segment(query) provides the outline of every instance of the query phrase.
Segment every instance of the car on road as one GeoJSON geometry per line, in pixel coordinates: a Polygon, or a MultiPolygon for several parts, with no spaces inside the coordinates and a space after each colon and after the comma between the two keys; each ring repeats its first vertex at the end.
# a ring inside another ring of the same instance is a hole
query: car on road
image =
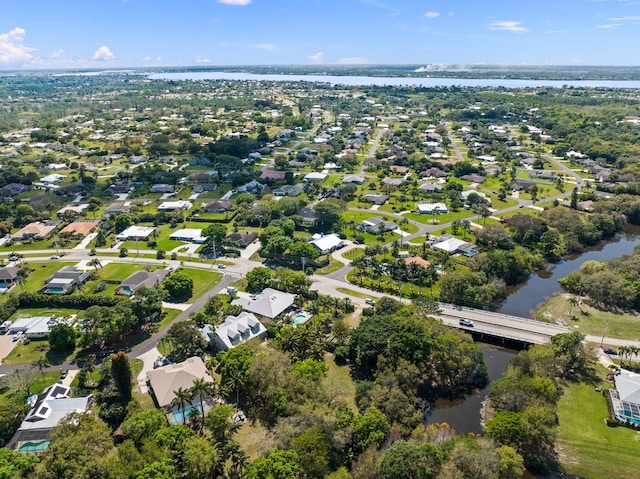
{"type": "Polygon", "coordinates": [[[460,319],[459,323],[461,326],[472,327],[474,326],[474,322],[472,320],[466,319],[460,319]]]}
{"type": "Polygon", "coordinates": [[[226,265],[222,264],[218,264],[218,269],[226,269],[226,265]]]}
{"type": "Polygon", "coordinates": [[[69,369],[64,369],[61,371],[60,378],[61,379],[65,379],[67,376],[69,371],[67,370],[69,369]]]}
{"type": "Polygon", "coordinates": [[[54,255],[49,258],[52,260],[56,260],[60,258],[60,256],[56,255],[54,255]]]}
{"type": "Polygon", "coordinates": [[[366,298],[365,301],[365,303],[371,305],[375,305],[375,300],[374,300],[370,298],[366,298]]]}
{"type": "Polygon", "coordinates": [[[609,355],[618,355],[618,351],[612,348],[605,348],[603,349],[604,353],[605,353],[609,355]]]}

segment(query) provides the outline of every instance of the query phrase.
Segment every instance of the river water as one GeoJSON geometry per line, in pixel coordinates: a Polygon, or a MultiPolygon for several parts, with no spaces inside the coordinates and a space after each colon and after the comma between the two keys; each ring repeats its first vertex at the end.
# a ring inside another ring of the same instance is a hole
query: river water
{"type": "Polygon", "coordinates": [[[446,87],[453,86],[476,87],[532,88],[541,87],[553,87],[557,88],[570,87],[599,88],[640,88],[640,81],[628,80],[546,80],[489,79],[433,78],[385,77],[355,76],[321,75],[256,74],[240,72],[228,72],[212,71],[200,72],[186,71],[184,72],[158,73],[150,74],[148,79],[155,80],[190,81],[211,80],[268,81],[296,82],[300,81],[328,83],[332,85],[357,86],[373,85],[378,86],[446,87]]]}

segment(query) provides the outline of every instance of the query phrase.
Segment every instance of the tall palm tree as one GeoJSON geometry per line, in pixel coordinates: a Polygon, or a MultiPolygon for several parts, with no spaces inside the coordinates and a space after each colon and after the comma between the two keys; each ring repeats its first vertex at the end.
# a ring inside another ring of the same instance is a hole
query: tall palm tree
{"type": "Polygon", "coordinates": [[[202,378],[198,378],[193,381],[193,384],[190,389],[192,401],[197,395],[198,399],[199,397],[200,411],[204,417],[203,396],[208,393],[210,389],[209,386],[211,384],[202,378]]]}
{"type": "Polygon", "coordinates": [[[575,306],[577,306],[578,302],[577,298],[574,296],[570,296],[568,300],[568,301],[570,305],[569,315],[571,316],[572,308],[575,306]]]}
{"type": "Polygon", "coordinates": [[[184,425],[186,420],[185,413],[185,409],[188,404],[192,404],[191,399],[191,392],[187,389],[181,387],[174,391],[175,397],[172,399],[171,404],[172,406],[176,406],[180,408],[182,413],[183,423],[184,425]]]}
{"type": "Polygon", "coordinates": [[[41,375],[43,383],[45,382],[44,371],[44,369],[50,367],[50,364],[46,357],[42,356],[32,362],[32,366],[37,369],[38,369],[41,375]]]}

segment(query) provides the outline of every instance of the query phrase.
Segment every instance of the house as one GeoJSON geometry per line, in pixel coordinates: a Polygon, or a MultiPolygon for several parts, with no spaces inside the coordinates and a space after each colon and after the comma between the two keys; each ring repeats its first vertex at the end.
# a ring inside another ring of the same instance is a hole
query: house
{"type": "Polygon", "coordinates": [[[158,211],[168,212],[177,211],[182,211],[191,209],[194,205],[190,202],[185,200],[179,200],[175,201],[166,201],[162,203],[157,207],[158,211]]]}
{"type": "Polygon", "coordinates": [[[535,178],[549,180],[553,180],[555,177],[555,173],[554,171],[544,170],[532,170],[534,171],[530,171],[530,176],[531,178],[535,178]]]}
{"type": "Polygon", "coordinates": [[[364,183],[365,179],[364,177],[357,175],[345,175],[342,180],[343,185],[344,184],[356,184],[361,185],[364,183]]]}
{"type": "Polygon", "coordinates": [[[39,452],[47,448],[50,441],[49,434],[66,416],[72,413],[84,413],[90,408],[92,396],[70,397],[71,388],[58,383],[50,386],[38,397],[32,401],[30,410],[18,429],[6,446],[20,452],[39,452]]]}
{"type": "Polygon", "coordinates": [[[213,381],[204,363],[200,357],[194,356],[180,363],[166,365],[147,372],[148,383],[153,396],[158,407],[165,408],[172,412],[175,409],[172,403],[175,398],[175,391],[181,388],[186,390],[192,387],[196,379],[201,379],[209,383],[213,381]]]}
{"type": "Polygon", "coordinates": [[[528,190],[536,184],[535,182],[526,180],[517,180],[512,182],[510,186],[513,190],[514,191],[520,191],[524,190],[526,191],[528,190]]]}
{"type": "Polygon", "coordinates": [[[127,228],[117,235],[116,238],[119,241],[142,240],[145,240],[152,234],[155,229],[154,227],[145,227],[133,225],[127,228]]]}
{"type": "Polygon", "coordinates": [[[35,317],[25,317],[15,320],[9,327],[9,334],[22,333],[29,339],[42,339],[47,338],[50,332],[50,327],[49,323],[53,318],[49,316],[39,316],[35,317]]]}
{"type": "Polygon", "coordinates": [[[13,283],[18,276],[18,274],[21,268],[15,266],[11,267],[8,266],[0,268],[0,284],[5,287],[0,289],[6,289],[9,285],[13,283]]]}
{"type": "Polygon", "coordinates": [[[14,241],[23,241],[29,239],[41,240],[46,238],[60,225],[61,221],[51,221],[33,222],[27,225],[10,237],[14,241]]]}
{"type": "Polygon", "coordinates": [[[409,171],[409,168],[405,166],[395,165],[391,165],[389,169],[390,169],[391,172],[404,175],[405,174],[409,171]]]}
{"type": "Polygon", "coordinates": [[[260,192],[264,189],[264,185],[260,183],[255,180],[253,180],[249,182],[242,186],[241,186],[237,189],[238,193],[242,193],[247,192],[251,193],[256,192],[260,192]]]}
{"type": "Polygon", "coordinates": [[[418,187],[418,190],[428,193],[438,193],[442,191],[443,190],[443,186],[439,184],[433,183],[424,183],[418,187]]]}
{"type": "Polygon", "coordinates": [[[275,196],[282,197],[287,196],[294,197],[298,196],[304,192],[304,183],[298,183],[293,185],[284,185],[273,192],[275,196]]]}
{"type": "Polygon", "coordinates": [[[48,169],[55,171],[62,170],[67,168],[67,165],[64,163],[59,163],[61,164],[55,163],[51,163],[48,165],[48,169]]]}
{"type": "Polygon", "coordinates": [[[169,274],[170,272],[164,269],[159,269],[152,272],[143,270],[135,272],[121,282],[114,294],[132,296],[136,290],[142,287],[151,288],[160,285],[169,274]]]}
{"type": "Polygon", "coordinates": [[[191,242],[197,244],[201,244],[205,242],[208,238],[202,236],[202,229],[192,228],[183,229],[177,230],[170,235],[170,239],[178,241],[191,242]]]}
{"type": "Polygon", "coordinates": [[[283,292],[270,288],[265,288],[260,294],[248,299],[246,298],[239,298],[233,301],[232,304],[238,304],[245,310],[269,319],[273,319],[289,309],[294,303],[296,295],[283,292]]]}
{"type": "Polygon", "coordinates": [[[129,163],[134,165],[141,164],[147,162],[149,158],[147,156],[143,155],[132,155],[128,160],[129,163]]]}
{"type": "Polygon", "coordinates": [[[282,129],[276,136],[277,139],[283,142],[285,142],[289,141],[293,132],[291,129],[282,129]]]}
{"type": "Polygon", "coordinates": [[[203,207],[203,211],[210,213],[224,213],[232,209],[233,203],[227,200],[214,200],[203,207]]]}
{"type": "Polygon", "coordinates": [[[382,205],[386,203],[388,201],[389,197],[388,195],[382,194],[366,193],[368,194],[363,195],[362,200],[369,202],[375,205],[382,205]]]}
{"type": "Polygon", "coordinates": [[[309,242],[320,251],[321,255],[325,255],[330,253],[337,249],[344,247],[344,242],[338,235],[334,233],[334,234],[325,235],[311,241],[309,242]]]}
{"type": "Polygon", "coordinates": [[[403,179],[405,178],[387,178],[389,177],[382,179],[382,183],[383,183],[390,186],[395,186],[397,187],[403,184],[405,180],[403,179]]]}
{"type": "Polygon", "coordinates": [[[106,208],[103,212],[102,218],[104,219],[108,218],[112,215],[116,215],[130,212],[131,207],[122,202],[114,202],[106,208]]]}
{"type": "Polygon", "coordinates": [[[286,175],[285,172],[266,171],[261,174],[259,178],[262,179],[266,179],[275,180],[277,181],[284,180],[286,175]]]}
{"type": "Polygon", "coordinates": [[[328,176],[326,173],[313,172],[306,175],[305,175],[302,181],[305,182],[317,182],[319,183],[325,180],[328,176]]]}
{"type": "Polygon", "coordinates": [[[417,209],[419,214],[448,214],[448,209],[447,205],[443,203],[439,203],[419,202],[417,205],[417,209]]]}
{"type": "Polygon", "coordinates": [[[478,253],[475,245],[458,239],[449,235],[442,235],[439,242],[432,245],[431,248],[437,251],[445,251],[454,254],[459,253],[471,257],[478,253]]]}
{"type": "Polygon", "coordinates": [[[45,281],[45,286],[38,291],[47,294],[67,294],[72,292],[77,286],[85,283],[91,276],[91,272],[79,271],[74,267],[70,266],[66,266],[61,269],[50,276],[45,281]]]}
{"type": "Polygon", "coordinates": [[[623,422],[627,422],[640,427],[640,374],[622,369],[614,376],[615,385],[616,389],[609,390],[612,407],[615,418],[623,422]]]}
{"type": "Polygon", "coordinates": [[[469,181],[473,183],[478,184],[483,183],[486,179],[486,177],[481,175],[475,174],[468,174],[460,177],[461,180],[469,181]]]}
{"type": "Polygon", "coordinates": [[[214,327],[207,324],[201,331],[203,336],[210,346],[217,351],[225,351],[233,348],[249,340],[256,338],[262,338],[266,336],[266,327],[258,320],[254,314],[244,311],[236,316],[227,316],[222,324],[214,327]]]}
{"type": "Polygon", "coordinates": [[[164,193],[162,194],[170,193],[174,193],[175,191],[175,187],[174,185],[164,184],[155,184],[148,190],[152,193],[164,193]]]}
{"type": "Polygon", "coordinates": [[[302,219],[302,226],[311,226],[315,225],[317,218],[315,212],[310,208],[305,207],[299,210],[296,214],[298,216],[302,219]]]}
{"type": "Polygon", "coordinates": [[[60,217],[64,217],[65,213],[70,212],[74,213],[77,215],[83,214],[82,213],[89,207],[89,203],[84,203],[86,204],[72,205],[68,205],[64,207],[57,211],[56,216],[60,218],[60,217]]]}
{"type": "Polygon", "coordinates": [[[441,169],[436,167],[433,167],[428,169],[421,172],[420,172],[419,176],[425,178],[423,177],[428,177],[443,178],[448,176],[447,172],[441,169]]]}
{"type": "Polygon", "coordinates": [[[16,183],[10,183],[0,188],[0,189],[5,195],[14,196],[26,192],[33,190],[34,188],[33,186],[16,183]]]}
{"type": "Polygon", "coordinates": [[[234,232],[227,234],[223,240],[224,244],[243,248],[254,242],[258,236],[258,232],[253,232],[241,233],[234,232]]]}
{"type": "Polygon", "coordinates": [[[417,256],[410,256],[412,257],[408,257],[404,258],[404,262],[408,265],[413,264],[417,264],[425,268],[429,268],[431,265],[431,263],[421,257],[417,256]]]}
{"type": "Polygon", "coordinates": [[[40,179],[40,183],[46,186],[50,186],[54,185],[62,180],[66,178],[66,176],[65,175],[55,174],[52,174],[45,176],[40,179]]]}
{"type": "Polygon", "coordinates": [[[81,221],[76,221],[69,224],[64,228],[60,231],[60,235],[68,233],[73,237],[79,237],[84,238],[95,228],[99,225],[100,221],[96,220],[85,220],[81,221]]]}
{"type": "Polygon", "coordinates": [[[127,184],[115,184],[108,187],[105,191],[105,195],[113,196],[118,195],[125,194],[129,194],[135,191],[135,186],[127,184]]]}
{"type": "Polygon", "coordinates": [[[374,218],[370,218],[363,221],[358,224],[357,228],[365,232],[372,234],[378,234],[382,230],[383,232],[392,231],[398,229],[397,224],[393,221],[387,220],[383,217],[376,217],[374,218]]]}
{"type": "Polygon", "coordinates": [[[217,190],[218,186],[218,184],[214,183],[198,183],[193,187],[192,192],[194,194],[198,194],[217,190]]]}

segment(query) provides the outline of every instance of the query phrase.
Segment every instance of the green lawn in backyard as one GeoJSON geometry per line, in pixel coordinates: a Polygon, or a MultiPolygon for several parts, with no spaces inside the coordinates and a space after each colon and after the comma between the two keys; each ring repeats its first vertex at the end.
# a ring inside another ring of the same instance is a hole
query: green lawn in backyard
{"type": "MultiPolygon", "coordinates": [[[[0,246],[0,252],[6,252],[17,251],[17,252],[33,250],[56,250],[56,243],[52,237],[41,241],[24,242],[19,242],[0,246]]],[[[71,241],[63,247],[62,240],[57,240],[59,253],[71,249],[79,244],[80,241],[71,241]]]]}
{"type": "Polygon", "coordinates": [[[435,225],[444,224],[457,220],[479,216],[475,212],[468,210],[461,209],[456,212],[452,212],[445,214],[436,215],[411,213],[407,213],[403,215],[405,217],[417,221],[417,222],[430,225],[435,224],[435,225]]]}
{"type": "Polygon", "coordinates": [[[604,423],[608,415],[608,410],[605,397],[595,390],[596,384],[578,383],[567,386],[558,404],[559,433],[556,443],[562,465],[567,472],[586,478],[626,478],[637,477],[640,466],[640,444],[637,431],[621,427],[609,427],[604,423]]]}
{"type": "Polygon", "coordinates": [[[39,358],[45,356],[51,365],[59,364],[73,359],[76,352],[62,352],[50,350],[48,340],[43,340],[31,340],[26,344],[20,341],[11,352],[3,361],[4,364],[25,364],[29,365],[39,358]]]}
{"type": "Polygon", "coordinates": [[[179,270],[192,278],[194,285],[193,295],[188,299],[189,303],[206,293],[216,284],[222,279],[223,275],[215,270],[207,270],[188,268],[183,268],[179,270]]]}
{"type": "Polygon", "coordinates": [[[570,305],[569,298],[573,295],[561,294],[550,299],[540,310],[537,315],[537,319],[544,321],[567,325],[572,327],[577,326],[578,330],[584,334],[601,336],[607,327],[606,336],[624,339],[637,339],[640,329],[640,316],[631,314],[617,314],[612,312],[602,311],[583,303],[579,307],[570,305]]]}
{"type": "Polygon", "coordinates": [[[322,381],[322,390],[326,392],[330,403],[343,403],[349,406],[354,410],[358,409],[355,401],[356,391],[355,383],[352,378],[349,366],[341,366],[336,364],[335,359],[332,355],[325,356],[325,363],[327,367],[327,375],[322,381]]]}
{"type": "Polygon", "coordinates": [[[342,254],[343,257],[352,261],[363,256],[364,256],[364,248],[354,248],[342,254]]]}
{"type": "Polygon", "coordinates": [[[322,275],[326,275],[339,270],[340,269],[344,266],[344,263],[334,259],[335,258],[330,258],[330,263],[326,266],[315,271],[315,274],[322,275]]]}
{"type": "Polygon", "coordinates": [[[15,289],[16,292],[20,292],[23,290],[26,292],[37,293],[44,285],[45,280],[54,273],[63,267],[71,265],[76,263],[66,263],[57,261],[55,262],[49,262],[45,263],[35,262],[29,262],[29,267],[34,271],[31,271],[24,285],[15,289]]]}

